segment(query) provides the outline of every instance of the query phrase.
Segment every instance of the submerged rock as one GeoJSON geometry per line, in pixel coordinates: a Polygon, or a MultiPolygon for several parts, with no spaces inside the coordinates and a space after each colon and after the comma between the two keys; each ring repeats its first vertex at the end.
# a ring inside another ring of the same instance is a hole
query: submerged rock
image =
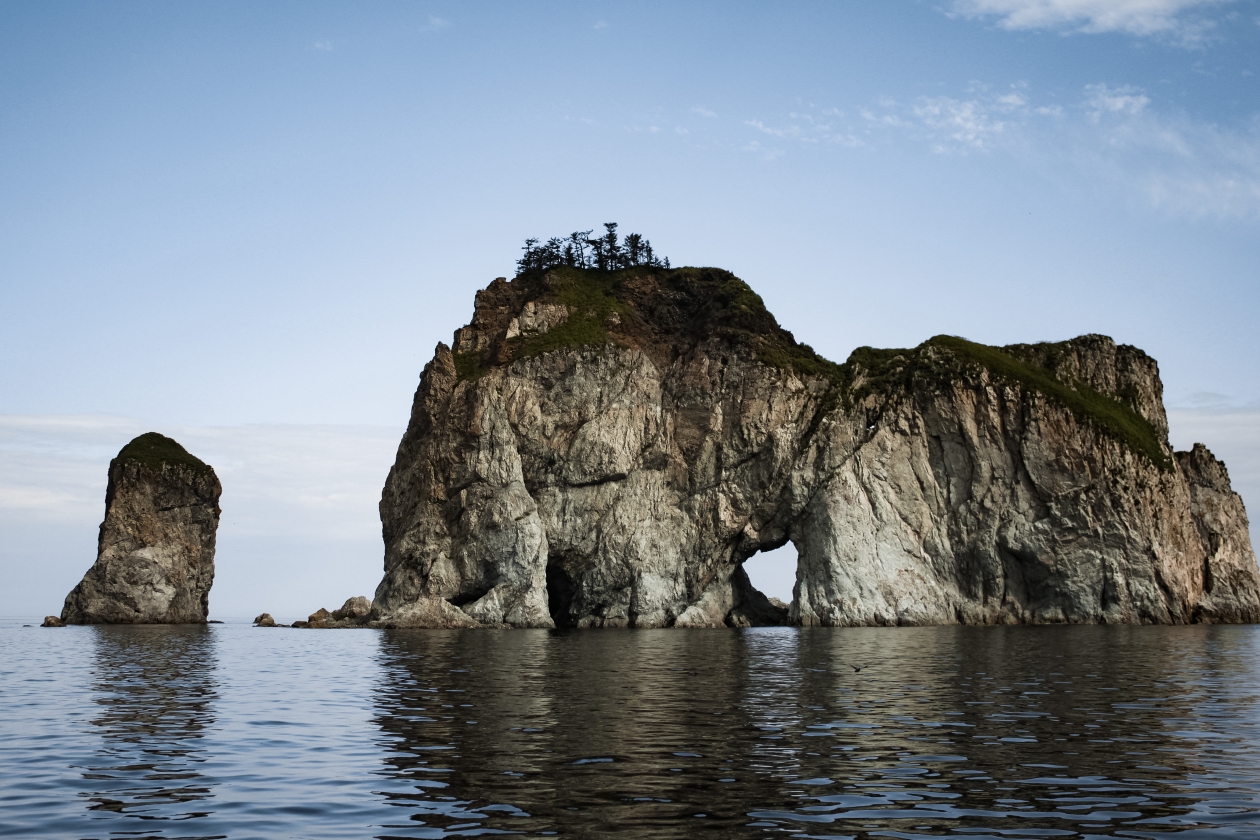
{"type": "Polygon", "coordinates": [[[172,439],[150,432],[128,443],[110,463],[105,518],[100,528],[97,560],[66,599],[61,618],[71,624],[113,623],[130,624],[165,623],[206,623],[209,593],[214,577],[214,555],[221,486],[212,468],[193,456],[172,439]]]}
{"type": "Polygon", "coordinates": [[[614,273],[561,269],[497,280],[478,294],[473,320],[427,364],[380,504],[386,567],[368,620],[375,626],[460,627],[716,627],[787,622],[806,625],[1248,621],[1260,620],[1260,581],[1243,506],[1222,465],[1203,448],[1171,452],[1157,364],[1141,351],[1092,334],[1060,343],[990,347],[942,335],[910,350],[858,349],[842,366],[823,359],[779,326],[754,291],[719,269],[632,269],[614,273]],[[753,588],[741,566],[746,558],[792,541],[799,557],[793,601],[786,611],[753,588]]]}

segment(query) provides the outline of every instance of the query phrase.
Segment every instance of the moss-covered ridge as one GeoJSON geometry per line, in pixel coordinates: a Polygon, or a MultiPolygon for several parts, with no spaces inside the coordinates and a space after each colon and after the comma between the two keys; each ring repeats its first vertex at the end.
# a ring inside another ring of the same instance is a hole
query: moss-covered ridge
{"type": "MultiPolygon", "coordinates": [[[[1173,466],[1158,431],[1135,410],[1131,395],[1102,393],[1083,382],[1067,381],[1031,359],[1054,360],[1062,344],[1016,345],[1002,349],[951,336],[939,335],[912,349],[857,348],[843,365],[829,361],[779,325],[758,294],[735,275],[718,268],[636,267],[612,271],[564,267],[528,272],[497,288],[494,304],[500,311],[519,313],[526,302],[562,304],[570,311],[567,320],[543,333],[499,340],[487,351],[453,354],[459,379],[476,379],[492,367],[561,349],[613,345],[638,347],[656,355],[671,356],[702,340],[723,339],[747,349],[762,364],[828,383],[814,423],[838,406],[850,406],[871,394],[889,396],[921,388],[940,390],[983,368],[992,377],[1040,395],[1070,410],[1075,416],[1166,470],[1173,466]]],[[[501,336],[506,323],[493,328],[501,336]]]]}
{"type": "Polygon", "coordinates": [[[213,471],[211,467],[188,452],[184,447],[174,440],[155,432],[149,432],[136,437],[122,448],[114,460],[135,462],[156,472],[160,472],[165,464],[184,467],[198,473],[209,473],[213,471]]]}
{"type": "MultiPolygon", "coordinates": [[[[1160,436],[1152,424],[1137,412],[1123,395],[1105,394],[1080,381],[1068,382],[1059,378],[1050,370],[1020,358],[1012,352],[1029,349],[1029,345],[1015,345],[1009,348],[993,347],[953,336],[941,335],[932,338],[912,350],[859,348],[853,352],[845,366],[848,381],[852,383],[850,398],[859,399],[872,394],[887,394],[919,387],[938,389],[951,385],[972,371],[983,369],[993,378],[1041,395],[1071,411],[1074,416],[1147,458],[1162,470],[1171,470],[1172,464],[1160,436]]],[[[1036,345],[1053,349],[1054,345],[1036,345]]]]}
{"type": "Polygon", "coordinates": [[[612,345],[641,348],[650,354],[672,356],[706,339],[721,338],[755,346],[794,348],[798,346],[789,333],[781,329],[758,295],[740,279],[722,269],[706,268],[669,269],[662,266],[637,266],[611,271],[563,266],[520,274],[510,283],[494,284],[479,295],[478,315],[473,324],[496,336],[504,336],[506,313],[518,314],[527,302],[564,305],[569,318],[545,332],[495,338],[489,346],[476,352],[454,352],[455,369],[461,380],[478,378],[491,368],[559,349],[612,345]]]}

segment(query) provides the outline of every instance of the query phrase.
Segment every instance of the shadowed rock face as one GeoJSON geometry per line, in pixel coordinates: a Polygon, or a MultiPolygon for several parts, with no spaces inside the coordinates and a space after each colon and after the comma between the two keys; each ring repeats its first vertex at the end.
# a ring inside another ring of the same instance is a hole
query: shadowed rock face
{"type": "Polygon", "coordinates": [[[808,625],[984,623],[1255,621],[1260,618],[1260,583],[1243,507],[1223,468],[1204,448],[1174,454],[1169,447],[1157,364],[1141,351],[1095,335],[1058,343],[991,348],[942,335],[910,350],[857,350],[843,366],[823,360],[779,327],[755,293],[731,274],[713,269],[629,270],[613,274],[560,269],[495,282],[478,294],[473,320],[426,366],[380,506],[386,548],[385,571],[368,620],[375,625],[438,627],[742,626],[786,621],[808,625]],[[799,552],[797,584],[787,616],[750,585],[742,561],[790,540],[799,552]]]}
{"type": "Polygon", "coordinates": [[[130,442],[110,464],[105,518],[100,528],[97,560],[66,599],[61,618],[69,624],[105,624],[206,623],[208,614],[208,598],[214,575],[214,555],[221,486],[212,469],[171,439],[149,432],[130,442]]]}

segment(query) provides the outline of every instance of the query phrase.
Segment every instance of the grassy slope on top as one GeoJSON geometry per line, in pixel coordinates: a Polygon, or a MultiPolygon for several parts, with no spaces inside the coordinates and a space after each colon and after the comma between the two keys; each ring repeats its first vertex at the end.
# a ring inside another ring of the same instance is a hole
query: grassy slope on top
{"type": "MultiPolygon", "coordinates": [[[[907,390],[913,385],[941,388],[958,381],[969,368],[984,368],[992,376],[1040,394],[1069,409],[1075,416],[1167,470],[1172,464],[1154,427],[1132,408],[1130,395],[1106,395],[1081,382],[1065,382],[1043,367],[1022,360],[1003,349],[948,336],[936,336],[913,350],[858,348],[843,365],[824,358],[778,325],[758,294],[732,273],[712,268],[646,269],[656,278],[659,300],[636,299],[627,282],[645,271],[641,268],[608,272],[567,268],[527,274],[514,280],[537,285],[534,301],[567,305],[571,313],[567,321],[544,333],[516,338],[514,358],[533,356],[559,349],[609,344],[609,317],[616,313],[623,323],[654,321],[672,337],[685,332],[697,337],[722,337],[749,347],[759,363],[829,383],[815,422],[841,402],[848,404],[867,395],[907,390]],[[860,374],[861,385],[852,387],[860,374]]],[[[485,372],[487,363],[478,352],[454,355],[459,379],[476,379],[485,372]]]]}
{"type": "Polygon", "coordinates": [[[115,460],[128,460],[136,462],[156,472],[160,472],[164,464],[183,466],[199,473],[212,472],[211,467],[189,453],[177,442],[158,433],[150,432],[136,437],[122,448],[115,460]]]}
{"type": "Polygon", "coordinates": [[[606,344],[609,340],[607,321],[614,313],[621,317],[629,315],[629,309],[614,296],[621,272],[605,272],[575,269],[552,269],[551,276],[556,280],[540,302],[562,304],[569,308],[571,314],[565,322],[541,334],[521,337],[518,357],[535,356],[556,349],[606,344]]]}
{"type": "Polygon", "coordinates": [[[1065,383],[1045,368],[1022,361],[1001,348],[980,344],[956,337],[943,335],[934,337],[913,350],[879,350],[863,347],[853,352],[848,364],[860,366],[866,375],[855,397],[909,387],[914,382],[940,387],[956,381],[968,366],[983,368],[996,378],[1040,394],[1070,410],[1076,417],[1146,457],[1163,470],[1171,469],[1171,462],[1154,427],[1121,398],[1102,393],[1082,382],[1065,383]],[[949,353],[925,353],[930,348],[941,348],[949,353]]]}

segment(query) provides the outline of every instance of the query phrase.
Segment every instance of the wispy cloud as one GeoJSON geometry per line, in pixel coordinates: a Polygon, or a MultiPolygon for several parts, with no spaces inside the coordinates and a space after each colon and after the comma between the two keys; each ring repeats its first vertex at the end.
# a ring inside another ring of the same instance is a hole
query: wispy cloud
{"type": "Polygon", "coordinates": [[[316,41],[313,46],[315,50],[324,51],[333,51],[333,45],[331,41],[316,41]]]}
{"type": "Polygon", "coordinates": [[[716,118],[718,115],[713,111],[707,108],[700,106],[695,106],[690,110],[694,113],[707,118],[716,118]]]}
{"type": "Polygon", "coordinates": [[[996,18],[998,26],[1010,30],[1048,29],[1069,33],[1099,33],[1118,32],[1136,36],[1165,36],[1188,45],[1202,42],[1216,22],[1204,14],[1209,8],[1229,4],[1235,0],[954,0],[950,8],[953,14],[975,18],[996,18]]]}
{"type": "Polygon", "coordinates": [[[423,33],[439,31],[450,26],[450,22],[447,20],[438,16],[430,15],[427,24],[419,28],[419,31],[423,33]]]}
{"type": "Polygon", "coordinates": [[[767,147],[757,140],[753,140],[744,144],[740,149],[743,151],[757,154],[765,160],[772,161],[784,155],[784,149],[767,147]]]}
{"type": "MultiPolygon", "coordinates": [[[[1007,130],[1008,122],[995,115],[991,103],[986,104],[976,100],[965,101],[946,97],[936,97],[921,100],[913,106],[912,113],[925,126],[935,132],[941,133],[952,141],[966,147],[982,149],[1007,130]]],[[[943,152],[948,149],[943,145],[938,145],[935,150],[943,152]]]]}
{"type": "Polygon", "coordinates": [[[1096,121],[1106,114],[1139,114],[1150,104],[1150,99],[1133,86],[1125,86],[1113,88],[1105,84],[1093,84],[1085,87],[1087,106],[1090,110],[1092,118],[1096,121]]]}
{"type": "Polygon", "coordinates": [[[1085,86],[1075,102],[1039,102],[1022,84],[996,95],[980,87],[968,95],[923,97],[906,104],[886,100],[858,111],[864,128],[856,132],[868,141],[907,139],[926,143],[933,152],[944,154],[1006,153],[1059,161],[1058,167],[1082,172],[1089,183],[1100,186],[1110,184],[1116,191],[1171,215],[1260,221],[1260,119],[1241,129],[1230,129],[1159,111],[1149,95],[1140,88],[1099,83],[1085,86]]]}
{"type": "Polygon", "coordinates": [[[822,144],[826,143],[852,146],[861,145],[861,140],[847,130],[837,129],[834,123],[836,118],[842,118],[845,114],[837,109],[815,109],[811,107],[788,113],[783,123],[777,125],[769,124],[759,119],[745,120],[743,124],[765,134],[786,140],[807,144],[822,144]]]}
{"type": "Polygon", "coordinates": [[[608,28],[608,23],[604,20],[598,20],[593,26],[594,29],[599,30],[603,30],[608,28]]]}

